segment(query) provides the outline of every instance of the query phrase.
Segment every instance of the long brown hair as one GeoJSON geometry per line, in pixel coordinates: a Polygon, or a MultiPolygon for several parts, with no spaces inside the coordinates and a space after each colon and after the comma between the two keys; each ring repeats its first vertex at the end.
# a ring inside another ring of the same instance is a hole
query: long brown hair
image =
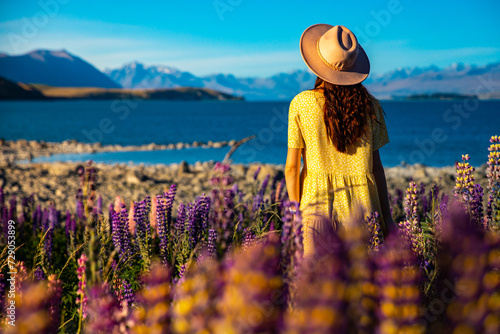
{"type": "Polygon", "coordinates": [[[318,77],[315,83],[315,90],[323,90],[325,99],[324,108],[324,120],[328,136],[339,152],[346,153],[348,146],[356,142],[364,133],[369,119],[376,120],[372,97],[361,83],[353,85],[336,85],[325,81],[318,77]],[[322,83],[323,87],[319,87],[322,83]]]}

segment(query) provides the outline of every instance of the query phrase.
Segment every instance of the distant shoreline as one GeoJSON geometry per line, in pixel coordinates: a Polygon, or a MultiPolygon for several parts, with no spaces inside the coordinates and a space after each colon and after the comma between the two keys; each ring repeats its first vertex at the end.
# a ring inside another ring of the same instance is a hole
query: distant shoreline
{"type": "Polygon", "coordinates": [[[182,142],[166,144],[158,144],[154,143],[139,145],[103,145],[99,142],[95,143],[86,143],[75,140],[67,140],[60,142],[49,142],[32,140],[30,141],[24,139],[14,140],[5,140],[0,138],[0,162],[5,162],[12,163],[19,160],[30,160],[36,157],[45,157],[57,154],[73,154],[86,153],[109,152],[155,151],[158,150],[178,150],[188,148],[221,148],[235,145],[237,141],[233,140],[215,142],[211,141],[205,142],[196,141],[189,143],[182,142]]]}
{"type": "Polygon", "coordinates": [[[0,77],[0,101],[21,101],[28,100],[32,101],[71,100],[157,100],[180,101],[204,101],[208,100],[223,101],[245,101],[243,97],[233,95],[206,88],[187,87],[152,89],[137,89],[115,88],[83,87],[57,87],[40,84],[27,84],[13,81],[0,77]]]}

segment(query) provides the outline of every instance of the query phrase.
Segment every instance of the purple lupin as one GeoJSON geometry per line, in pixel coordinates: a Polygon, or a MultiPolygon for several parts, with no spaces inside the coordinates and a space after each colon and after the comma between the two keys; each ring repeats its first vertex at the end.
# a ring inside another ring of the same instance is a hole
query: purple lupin
{"type": "Polygon", "coordinates": [[[69,238],[71,230],[71,215],[69,210],[67,210],[66,215],[65,225],[66,237],[69,238]]]}
{"type": "Polygon", "coordinates": [[[166,199],[165,203],[165,207],[166,221],[168,227],[170,227],[171,219],[172,208],[176,193],[176,185],[172,184],[168,192],[164,193],[164,198],[166,199]]]}
{"type": "Polygon", "coordinates": [[[209,229],[208,234],[208,254],[211,258],[212,257],[216,255],[216,242],[217,238],[216,231],[213,229],[209,229]]]}
{"type": "Polygon", "coordinates": [[[169,237],[167,233],[166,210],[165,198],[160,195],[156,195],[157,204],[156,208],[157,220],[157,224],[158,234],[160,241],[159,247],[160,252],[160,256],[164,263],[168,263],[168,253],[169,237]]]}
{"type": "Polygon", "coordinates": [[[181,202],[178,207],[177,216],[175,226],[175,234],[178,238],[184,233],[186,221],[186,212],[185,205],[181,202]]]}

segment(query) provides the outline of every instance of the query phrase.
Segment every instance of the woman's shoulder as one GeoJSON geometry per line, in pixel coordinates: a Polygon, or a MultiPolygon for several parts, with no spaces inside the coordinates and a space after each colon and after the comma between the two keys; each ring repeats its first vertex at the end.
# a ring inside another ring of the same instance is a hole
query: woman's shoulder
{"type": "Polygon", "coordinates": [[[312,89],[310,90],[305,90],[299,93],[292,99],[291,104],[302,104],[306,103],[316,102],[317,98],[322,94],[316,90],[312,89]]]}

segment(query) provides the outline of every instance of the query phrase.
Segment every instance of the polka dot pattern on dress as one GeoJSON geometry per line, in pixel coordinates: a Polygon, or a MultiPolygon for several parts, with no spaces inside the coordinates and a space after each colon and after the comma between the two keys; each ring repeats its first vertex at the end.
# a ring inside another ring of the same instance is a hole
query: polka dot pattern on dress
{"type": "Polygon", "coordinates": [[[317,215],[323,215],[331,219],[334,217],[344,227],[352,213],[360,206],[364,207],[366,214],[375,211],[379,212],[382,221],[379,197],[373,173],[373,152],[387,144],[389,140],[382,108],[377,99],[373,98],[377,121],[370,120],[369,125],[363,136],[355,143],[347,147],[347,153],[340,153],[328,138],[323,117],[323,111],[324,97],[322,91],[308,90],[297,94],[291,102],[289,110],[288,135],[288,148],[303,148],[307,168],[307,172],[303,185],[300,203],[300,209],[303,214],[304,255],[312,254],[312,244],[313,232],[320,229],[320,220],[317,215]]]}

